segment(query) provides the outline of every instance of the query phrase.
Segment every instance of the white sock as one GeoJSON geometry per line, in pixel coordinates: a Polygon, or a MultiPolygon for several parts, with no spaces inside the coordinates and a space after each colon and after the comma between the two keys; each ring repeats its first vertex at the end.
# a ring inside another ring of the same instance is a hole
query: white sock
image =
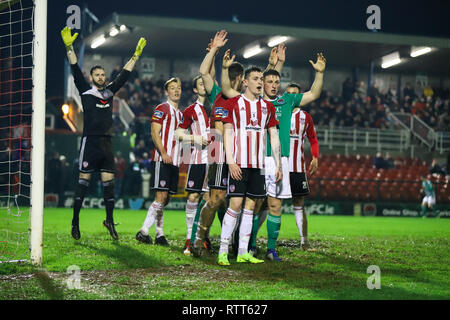
{"type": "Polygon", "coordinates": [[[148,235],[150,229],[154,223],[156,219],[157,213],[158,210],[162,210],[162,204],[155,201],[150,206],[148,210],[147,215],[145,219],[142,227],[141,230],[144,235],[148,235]]]}
{"type": "Polygon", "coordinates": [[[162,209],[158,211],[156,217],[155,232],[156,230],[155,237],[157,238],[164,235],[163,228],[164,222],[164,218],[163,211],[162,209]]]}
{"type": "MultiPolygon", "coordinates": [[[[296,222],[299,232],[301,238],[303,239],[303,229],[302,231],[303,219],[303,207],[298,207],[294,206],[294,213],[296,222]]],[[[303,240],[302,239],[302,244],[303,242],[303,240]]]]}
{"type": "Polygon", "coordinates": [[[224,216],[222,227],[220,246],[219,250],[219,254],[226,253],[228,253],[228,248],[231,238],[232,234],[234,230],[240,213],[235,211],[230,208],[228,208],[224,216]]]}
{"type": "Polygon", "coordinates": [[[249,210],[245,209],[244,208],[239,231],[239,245],[238,254],[244,254],[248,252],[248,246],[251,233],[252,229],[253,219],[253,210],[249,210]]]}
{"type": "Polygon", "coordinates": [[[194,220],[196,213],[198,205],[198,203],[196,202],[192,202],[188,200],[186,206],[186,216],[187,234],[186,239],[191,239],[192,231],[194,220]]]}

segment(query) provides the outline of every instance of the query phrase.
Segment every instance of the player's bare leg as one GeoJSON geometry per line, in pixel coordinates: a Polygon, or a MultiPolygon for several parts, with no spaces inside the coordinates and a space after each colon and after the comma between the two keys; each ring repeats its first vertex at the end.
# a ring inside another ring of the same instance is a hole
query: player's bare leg
{"type": "Polygon", "coordinates": [[[77,240],[81,238],[81,234],[79,228],[79,215],[82,205],[85,196],[89,187],[91,177],[91,173],[85,173],[79,172],[79,178],[78,183],[75,192],[75,197],[73,210],[72,229],[71,233],[73,238],[77,240]]]}
{"type": "Polygon", "coordinates": [[[307,250],[309,247],[309,243],[307,238],[308,234],[308,229],[306,211],[304,205],[304,197],[302,196],[294,196],[293,199],[294,212],[297,225],[300,234],[301,240],[301,244],[302,250],[307,250]]]}

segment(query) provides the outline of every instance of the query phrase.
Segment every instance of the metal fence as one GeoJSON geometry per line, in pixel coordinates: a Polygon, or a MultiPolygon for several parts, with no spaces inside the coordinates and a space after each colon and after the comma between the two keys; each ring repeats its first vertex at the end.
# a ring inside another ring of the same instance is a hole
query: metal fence
{"type": "Polygon", "coordinates": [[[379,151],[383,150],[390,151],[400,151],[400,152],[408,150],[410,146],[410,134],[408,130],[378,129],[363,129],[339,127],[325,127],[317,126],[316,129],[317,136],[321,147],[325,146],[331,149],[338,147],[343,147],[349,150],[356,150],[359,148],[373,148],[379,151]]]}

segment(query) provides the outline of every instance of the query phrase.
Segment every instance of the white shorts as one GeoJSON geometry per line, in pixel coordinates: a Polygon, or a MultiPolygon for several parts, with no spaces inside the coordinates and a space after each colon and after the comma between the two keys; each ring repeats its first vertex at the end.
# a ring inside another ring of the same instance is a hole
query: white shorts
{"type": "Polygon", "coordinates": [[[423,205],[427,204],[428,206],[433,205],[437,202],[436,201],[435,196],[425,196],[422,201],[422,205],[423,205]]]}
{"type": "Polygon", "coordinates": [[[292,198],[290,183],[289,164],[289,157],[281,157],[283,176],[282,180],[277,183],[275,178],[276,168],[275,161],[273,157],[269,157],[265,156],[265,172],[266,190],[268,195],[275,198],[282,199],[288,199],[292,198]]]}

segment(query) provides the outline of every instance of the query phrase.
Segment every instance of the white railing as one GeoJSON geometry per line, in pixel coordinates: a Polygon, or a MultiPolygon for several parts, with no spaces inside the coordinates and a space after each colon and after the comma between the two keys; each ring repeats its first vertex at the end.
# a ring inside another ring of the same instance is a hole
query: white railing
{"type": "Polygon", "coordinates": [[[372,148],[378,151],[398,151],[402,152],[407,150],[411,147],[410,140],[410,135],[409,130],[377,129],[370,129],[337,127],[325,127],[317,126],[316,129],[317,136],[321,147],[325,146],[330,149],[337,148],[345,148],[346,150],[356,150],[359,148],[372,148]]]}
{"type": "Polygon", "coordinates": [[[438,132],[436,133],[435,142],[436,150],[441,154],[447,153],[450,152],[450,132],[438,132]]]}
{"type": "Polygon", "coordinates": [[[408,128],[414,136],[427,146],[431,150],[435,146],[436,136],[436,132],[424,122],[416,116],[411,114],[403,113],[390,113],[389,116],[393,123],[403,128],[408,128]]]}
{"type": "Polygon", "coordinates": [[[126,130],[129,128],[129,124],[134,121],[135,115],[126,102],[126,101],[117,97],[114,97],[113,102],[113,112],[117,117],[118,115],[120,119],[126,130]]]}

